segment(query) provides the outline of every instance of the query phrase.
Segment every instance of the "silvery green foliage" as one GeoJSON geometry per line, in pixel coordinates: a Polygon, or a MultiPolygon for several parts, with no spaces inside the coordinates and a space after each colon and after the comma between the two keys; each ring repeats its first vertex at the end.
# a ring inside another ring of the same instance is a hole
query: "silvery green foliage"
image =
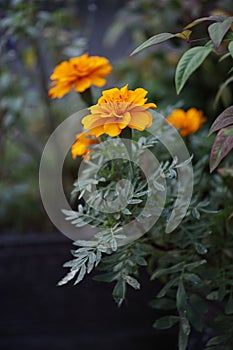
{"type": "MultiPolygon", "coordinates": [[[[229,215],[233,212],[232,201],[232,195],[223,178],[217,175],[209,176],[205,169],[209,160],[203,157],[194,167],[194,193],[188,212],[178,228],[169,234],[165,233],[165,226],[173,207],[177,192],[177,167],[181,166],[175,158],[168,161],[163,150],[156,139],[146,136],[138,138],[138,148],[133,151],[141,153],[143,147],[150,147],[161,160],[153,179],[153,184],[157,191],[164,191],[159,180],[163,176],[166,186],[166,202],[160,218],[148,232],[136,241],[122,245],[128,233],[121,229],[121,225],[126,224],[138,215],[146,200],[150,195],[147,184],[148,179],[143,179],[140,169],[125,160],[115,160],[106,164],[96,176],[96,164],[101,163],[102,152],[95,151],[95,161],[90,162],[80,182],[76,182],[72,196],[80,201],[84,198],[87,192],[91,194],[94,187],[98,188],[99,196],[91,197],[90,202],[83,205],[79,204],[75,211],[64,211],[67,220],[80,227],[88,223],[99,229],[92,241],[78,241],[74,243],[78,248],[72,252],[74,258],[63,266],[70,267],[70,271],[58,285],[64,284],[73,279],[75,284],[80,282],[87,274],[97,267],[102,273],[94,278],[99,281],[114,283],[113,296],[119,306],[124,302],[128,285],[136,290],[140,289],[140,269],[147,267],[152,280],[158,279],[162,285],[151,305],[155,309],[165,310],[166,315],[155,321],[154,327],[160,329],[166,329],[179,324],[179,350],[187,349],[189,337],[192,328],[199,332],[208,332],[210,338],[206,344],[206,350],[230,350],[233,339],[233,272],[232,268],[233,256],[233,239],[232,220],[229,215]],[[92,206],[96,200],[99,205],[102,198],[114,200],[116,197],[121,198],[127,191],[127,183],[122,194],[120,187],[116,188],[116,176],[118,168],[123,169],[121,173],[122,178],[133,172],[131,187],[128,189],[131,195],[125,208],[115,213],[101,213],[92,206]],[[225,203],[224,209],[221,203],[225,203]]],[[[104,156],[108,156],[109,149],[104,149],[104,156]]]]}

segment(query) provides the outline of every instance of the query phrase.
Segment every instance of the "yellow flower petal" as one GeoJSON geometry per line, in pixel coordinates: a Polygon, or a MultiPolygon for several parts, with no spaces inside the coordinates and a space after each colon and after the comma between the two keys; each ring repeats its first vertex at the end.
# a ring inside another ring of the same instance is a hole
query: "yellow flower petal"
{"type": "Polygon", "coordinates": [[[55,68],[53,73],[50,77],[56,84],[56,89],[52,88],[49,92],[51,98],[61,97],[68,93],[73,87],[77,92],[82,92],[89,88],[91,85],[102,86],[106,83],[105,77],[112,71],[112,67],[107,59],[103,57],[95,56],[90,56],[86,53],[80,57],[72,58],[68,61],[64,61],[55,68]],[[64,89],[64,83],[69,84],[70,88],[64,89]]]}
{"type": "Polygon", "coordinates": [[[97,136],[101,135],[105,133],[111,136],[116,136],[120,134],[122,130],[128,126],[133,129],[137,129],[141,131],[148,127],[150,127],[152,123],[152,116],[147,110],[150,108],[156,108],[155,103],[150,103],[146,104],[147,99],[145,98],[147,91],[142,88],[139,88],[135,90],[128,90],[128,85],[124,85],[121,89],[115,88],[103,91],[101,96],[98,100],[97,104],[89,108],[91,114],[83,118],[82,122],[86,130],[87,128],[90,132],[97,136]]]}

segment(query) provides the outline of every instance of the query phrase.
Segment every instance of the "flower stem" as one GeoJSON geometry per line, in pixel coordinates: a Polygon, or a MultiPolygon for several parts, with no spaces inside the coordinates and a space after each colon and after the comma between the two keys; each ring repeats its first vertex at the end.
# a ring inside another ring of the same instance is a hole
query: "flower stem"
{"type": "Polygon", "coordinates": [[[128,127],[127,127],[123,129],[120,135],[121,138],[129,140],[129,142],[124,142],[124,139],[123,141],[125,145],[126,149],[128,153],[129,165],[130,177],[132,181],[133,179],[134,173],[132,163],[132,145],[130,141],[131,139],[132,141],[132,129],[128,127]]]}
{"type": "Polygon", "coordinates": [[[88,89],[81,93],[80,94],[80,95],[82,99],[86,104],[88,106],[92,106],[94,104],[93,99],[92,92],[90,88],[88,88],[88,89]]]}

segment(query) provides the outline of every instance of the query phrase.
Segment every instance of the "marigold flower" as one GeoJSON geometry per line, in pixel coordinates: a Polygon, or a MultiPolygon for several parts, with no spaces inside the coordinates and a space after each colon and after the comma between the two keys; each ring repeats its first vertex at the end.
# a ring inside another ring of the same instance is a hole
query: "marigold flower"
{"type": "Polygon", "coordinates": [[[146,103],[147,99],[146,97],[147,91],[142,88],[138,88],[135,90],[128,90],[128,85],[126,85],[120,89],[116,88],[103,91],[102,95],[99,99],[97,104],[89,108],[91,114],[84,117],[82,120],[83,127],[91,132],[90,133],[98,137],[103,134],[107,134],[113,137],[119,135],[124,128],[128,126],[132,129],[136,129],[142,131],[146,128],[152,126],[152,115],[146,110],[149,108],[156,108],[155,103],[146,103]]]}
{"type": "Polygon", "coordinates": [[[94,144],[98,144],[99,142],[94,136],[89,133],[85,131],[81,133],[76,135],[76,140],[74,144],[72,146],[71,151],[73,159],[74,159],[78,156],[84,156],[84,159],[88,161],[90,159],[90,155],[91,149],[88,147],[94,144]]]}
{"type": "Polygon", "coordinates": [[[90,56],[86,53],[82,55],[83,56],[72,58],[68,61],[64,61],[55,68],[53,73],[50,78],[54,81],[51,84],[51,88],[49,91],[49,96],[52,98],[60,98],[71,91],[72,87],[78,92],[83,92],[87,89],[92,85],[100,87],[104,86],[107,81],[103,78],[107,75],[112,71],[112,67],[109,63],[108,59],[103,57],[95,56],[90,56]]]}
{"type": "Polygon", "coordinates": [[[205,116],[204,116],[202,111],[195,108],[191,108],[186,112],[181,109],[177,109],[172,112],[167,118],[167,121],[175,127],[180,130],[181,135],[184,136],[194,133],[199,129],[206,120],[205,116]]]}

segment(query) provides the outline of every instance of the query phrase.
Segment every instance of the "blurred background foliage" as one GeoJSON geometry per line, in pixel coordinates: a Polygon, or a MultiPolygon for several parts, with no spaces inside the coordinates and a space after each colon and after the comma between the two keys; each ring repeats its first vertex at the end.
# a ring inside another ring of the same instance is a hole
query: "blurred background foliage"
{"type": "MultiPolygon", "coordinates": [[[[109,58],[114,68],[106,87],[121,87],[128,82],[131,89],[142,87],[149,91],[149,99],[156,102],[161,112],[168,113],[176,106],[186,109],[192,107],[202,109],[208,118],[204,131],[193,137],[192,152],[198,150],[200,159],[210,148],[213,139],[206,137],[209,125],[222,109],[232,102],[231,85],[224,89],[218,104],[213,108],[214,99],[220,86],[226,79],[231,63],[230,59],[219,63],[215,55],[211,56],[190,79],[186,87],[178,97],[175,92],[174,75],[176,65],[180,57],[190,44],[177,39],[151,48],[133,57],[128,57],[133,49],[150,37],[161,32],[180,32],[186,24],[199,17],[222,12],[233,15],[232,1],[228,0],[215,1],[197,0],[162,0],[157,2],[152,0],[90,1],[53,1],[31,0],[26,2],[18,0],[1,0],[0,5],[0,129],[0,149],[1,153],[0,172],[0,224],[1,232],[12,230],[19,232],[37,231],[44,232],[53,229],[41,203],[38,184],[38,168],[43,147],[50,134],[59,123],[71,114],[84,107],[77,93],[72,93],[60,100],[50,100],[47,93],[49,86],[49,77],[55,65],[66,59],[77,56],[86,51],[109,58]]],[[[64,184],[68,194],[77,171],[77,163],[68,154],[64,172],[64,184]]],[[[196,40],[205,36],[205,28],[195,30],[196,40]]],[[[100,94],[100,89],[94,89],[96,99],[100,94]]]]}

